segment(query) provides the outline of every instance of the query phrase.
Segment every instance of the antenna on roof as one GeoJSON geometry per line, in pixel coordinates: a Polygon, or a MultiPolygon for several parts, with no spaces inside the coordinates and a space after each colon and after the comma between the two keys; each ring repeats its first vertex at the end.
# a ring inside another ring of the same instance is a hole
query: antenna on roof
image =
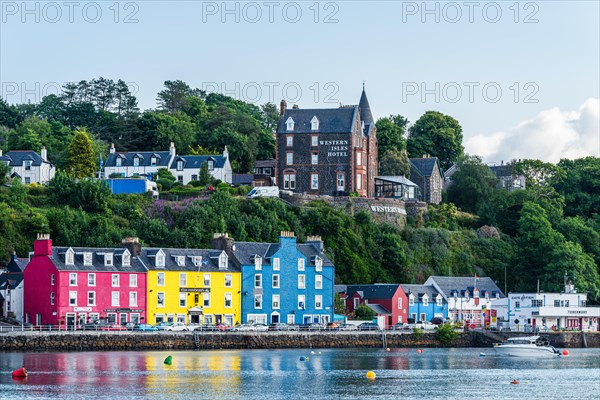
{"type": "Polygon", "coordinates": [[[367,81],[363,80],[363,92],[365,89],[365,82],[367,81]]]}

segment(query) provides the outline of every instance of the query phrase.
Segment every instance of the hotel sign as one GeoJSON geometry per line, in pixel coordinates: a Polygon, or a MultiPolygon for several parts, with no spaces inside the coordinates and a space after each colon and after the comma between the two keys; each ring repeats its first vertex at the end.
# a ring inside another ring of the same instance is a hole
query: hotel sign
{"type": "Polygon", "coordinates": [[[327,157],[348,157],[349,144],[349,140],[320,140],[320,146],[328,146],[327,153],[327,157]]]}
{"type": "Polygon", "coordinates": [[[75,312],[90,312],[92,311],[92,307],[74,307],[73,310],[75,312]]]}
{"type": "Polygon", "coordinates": [[[125,313],[129,312],[134,313],[141,313],[145,310],[139,309],[121,308],[118,308],[114,309],[105,309],[102,311],[106,312],[110,312],[125,313]]]}
{"type": "Polygon", "coordinates": [[[196,293],[210,293],[210,288],[180,288],[180,292],[183,293],[191,292],[196,293]]]}
{"type": "Polygon", "coordinates": [[[384,213],[397,213],[401,214],[406,215],[406,210],[402,207],[384,206],[370,205],[371,209],[373,212],[384,213]]]}

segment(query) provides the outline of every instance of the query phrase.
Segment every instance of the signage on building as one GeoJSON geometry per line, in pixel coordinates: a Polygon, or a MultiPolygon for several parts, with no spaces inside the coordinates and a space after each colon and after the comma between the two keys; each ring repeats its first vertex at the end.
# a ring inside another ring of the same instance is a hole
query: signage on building
{"type": "Polygon", "coordinates": [[[405,215],[407,214],[405,209],[402,207],[385,206],[371,205],[371,209],[373,212],[388,213],[397,213],[405,215]]]}
{"type": "Polygon", "coordinates": [[[320,146],[330,146],[327,150],[327,157],[348,157],[349,141],[347,140],[320,140],[320,146]]]}
{"type": "Polygon", "coordinates": [[[90,312],[92,311],[92,307],[74,307],[73,310],[75,312],[90,312]]]}
{"type": "Polygon", "coordinates": [[[206,292],[208,293],[210,292],[210,288],[180,288],[180,292],[187,292],[202,293],[206,292]]]}
{"type": "Polygon", "coordinates": [[[102,311],[107,312],[108,312],[127,313],[129,312],[134,313],[142,313],[143,311],[142,309],[138,309],[122,308],[117,308],[115,309],[105,309],[102,311]]]}

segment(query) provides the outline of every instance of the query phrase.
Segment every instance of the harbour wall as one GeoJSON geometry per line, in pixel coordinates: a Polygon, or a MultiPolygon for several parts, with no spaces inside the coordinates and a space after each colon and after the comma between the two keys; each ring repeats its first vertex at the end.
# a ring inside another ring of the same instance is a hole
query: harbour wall
{"type": "MultiPolygon", "coordinates": [[[[39,332],[19,332],[0,334],[0,351],[75,351],[152,350],[239,349],[317,348],[414,347],[491,347],[494,343],[509,337],[518,336],[513,333],[492,333],[472,331],[460,333],[457,339],[450,344],[443,344],[437,338],[435,333],[426,333],[422,335],[397,332],[290,332],[200,333],[179,332],[175,333],[97,332],[63,332],[59,333],[39,332]]],[[[580,331],[542,334],[557,348],[579,348],[583,347],[600,348],[600,333],[586,333],[584,338],[580,331]]]]}

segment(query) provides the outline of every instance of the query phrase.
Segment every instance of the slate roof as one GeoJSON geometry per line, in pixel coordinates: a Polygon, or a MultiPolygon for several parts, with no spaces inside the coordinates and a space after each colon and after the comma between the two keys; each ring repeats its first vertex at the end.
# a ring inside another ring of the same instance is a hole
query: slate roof
{"type": "Polygon", "coordinates": [[[274,159],[269,159],[267,160],[257,160],[256,163],[255,167],[258,168],[275,168],[276,164],[276,160],[274,159]]]}
{"type": "Polygon", "coordinates": [[[122,158],[121,166],[126,167],[133,167],[133,160],[136,155],[139,159],[139,166],[151,166],[151,159],[153,155],[157,157],[156,163],[156,167],[164,167],[168,168],[170,159],[170,151],[151,151],[147,152],[121,152],[109,154],[103,167],[116,167],[116,158],[122,158]]]}
{"type": "Polygon", "coordinates": [[[232,185],[247,185],[247,186],[251,185],[254,178],[254,174],[232,174],[232,185]]]}
{"type": "Polygon", "coordinates": [[[384,307],[378,304],[366,304],[369,308],[373,310],[378,315],[391,315],[391,312],[389,311],[384,307]]]}
{"type": "MultiPolygon", "coordinates": [[[[249,265],[253,264],[253,258],[256,254],[263,258],[263,265],[271,265],[271,257],[281,248],[279,243],[272,244],[268,243],[240,242],[235,242],[235,249],[233,252],[237,260],[243,265],[249,265]]],[[[308,243],[297,243],[296,247],[307,259],[307,266],[315,266],[315,256],[319,256],[323,261],[322,266],[333,266],[330,260],[326,257],[324,253],[319,251],[315,244],[308,243]]]]}
{"type": "Polygon", "coordinates": [[[440,173],[443,179],[444,175],[439,163],[438,157],[428,157],[426,158],[410,158],[409,161],[412,167],[416,169],[422,176],[428,177],[432,175],[435,167],[439,168],[440,173]]]}
{"type": "Polygon", "coordinates": [[[352,297],[358,291],[362,292],[361,297],[365,299],[391,299],[397,290],[400,285],[396,284],[376,284],[372,285],[347,285],[347,289],[346,293],[348,298],[352,297]]]}
{"type": "Polygon", "coordinates": [[[41,156],[34,151],[30,150],[13,150],[8,152],[0,157],[0,161],[8,161],[10,166],[14,167],[23,165],[23,161],[28,160],[32,161],[32,166],[40,166],[44,163],[51,164],[47,161],[44,161],[41,156]]]}
{"type": "Polygon", "coordinates": [[[3,273],[5,274],[0,274],[0,290],[5,290],[9,288],[13,289],[17,287],[23,280],[23,273],[3,273]]]}
{"type": "Polygon", "coordinates": [[[176,156],[171,164],[170,169],[176,169],[178,160],[183,160],[183,169],[192,169],[199,170],[203,163],[211,159],[214,163],[214,168],[222,168],[225,164],[225,158],[221,155],[187,155],[183,156],[176,156]]]}
{"type": "Polygon", "coordinates": [[[28,259],[24,259],[18,258],[14,255],[10,262],[6,265],[7,272],[12,273],[19,273],[24,271],[26,266],[29,261],[28,259]]]}
{"type": "Polygon", "coordinates": [[[490,170],[494,173],[496,177],[510,177],[513,175],[512,170],[512,165],[501,165],[499,166],[489,166],[490,170]]]}
{"type": "Polygon", "coordinates": [[[429,299],[430,300],[435,299],[439,293],[433,285],[429,285],[407,284],[401,284],[402,287],[407,296],[411,293],[419,299],[423,297],[426,293],[429,299]]]}
{"type": "Polygon", "coordinates": [[[165,248],[142,248],[139,259],[148,270],[157,271],[165,270],[166,271],[178,271],[223,272],[239,272],[239,270],[230,258],[228,264],[228,269],[219,269],[218,262],[218,258],[223,250],[203,249],[187,249],[165,248]],[[155,256],[161,249],[165,254],[165,267],[157,267],[155,264],[155,256]],[[176,256],[185,256],[185,264],[180,266],[177,262],[176,256]],[[198,256],[202,257],[200,266],[193,263],[193,258],[198,256]]]}
{"type": "Polygon", "coordinates": [[[365,125],[364,134],[369,135],[375,125],[375,122],[372,115],[370,107],[364,87],[360,99],[359,106],[361,118],[365,125]]]}
{"type": "Polygon", "coordinates": [[[497,292],[499,293],[499,297],[503,299],[504,295],[500,289],[490,277],[478,277],[476,281],[475,281],[474,277],[451,277],[431,276],[426,280],[425,285],[431,285],[435,283],[441,291],[441,293],[446,299],[453,296],[453,292],[457,291],[463,296],[467,291],[472,298],[475,287],[480,291],[480,297],[484,297],[487,292],[490,297],[495,297],[497,292]]]}
{"type": "Polygon", "coordinates": [[[296,133],[312,133],[316,134],[339,133],[350,133],[354,131],[354,125],[358,112],[358,106],[350,106],[331,109],[287,109],[280,120],[277,129],[277,134],[296,133]],[[291,117],[295,123],[293,131],[287,131],[286,122],[291,117]],[[319,121],[319,129],[313,132],[311,121],[316,116],[319,121]]]}
{"type": "Polygon", "coordinates": [[[59,271],[70,271],[125,272],[146,272],[147,270],[137,257],[131,257],[131,266],[123,266],[121,260],[122,255],[125,249],[123,248],[97,248],[71,247],[75,253],[74,265],[65,265],[65,255],[69,247],[53,247],[50,259],[59,271]],[[103,253],[113,253],[113,265],[105,266],[103,253]],[[92,252],[92,265],[84,265],[83,261],[85,252],[92,252]]]}

